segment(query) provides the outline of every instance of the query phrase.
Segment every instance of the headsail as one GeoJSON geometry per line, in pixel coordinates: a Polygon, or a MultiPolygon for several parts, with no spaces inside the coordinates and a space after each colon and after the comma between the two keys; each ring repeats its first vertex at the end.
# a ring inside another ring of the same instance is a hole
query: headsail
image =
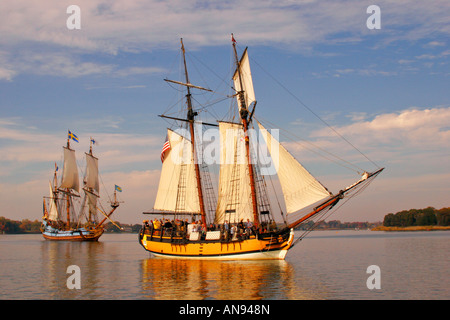
{"type": "Polygon", "coordinates": [[[199,213],[200,209],[195,171],[194,160],[192,149],[191,142],[184,137],[173,131],[168,128],[168,139],[170,144],[170,148],[166,153],[162,167],[161,175],[157,194],[154,206],[155,210],[169,211],[183,213],[199,213]]]}
{"type": "Polygon", "coordinates": [[[216,212],[215,223],[219,224],[223,224],[225,220],[231,223],[237,223],[241,219],[253,221],[253,216],[251,194],[251,190],[248,178],[248,165],[245,154],[244,133],[241,124],[225,122],[219,122],[220,138],[220,143],[221,149],[218,200],[216,212]]]}
{"type": "Polygon", "coordinates": [[[315,178],[274,138],[258,121],[258,123],[261,133],[265,140],[269,151],[271,153],[282,189],[288,214],[298,211],[330,196],[330,192],[315,178]],[[275,152],[279,153],[276,156],[275,152]]]}
{"type": "Polygon", "coordinates": [[[79,180],[78,171],[75,154],[75,151],[67,147],[64,147],[64,163],[62,179],[61,183],[60,188],[66,188],[74,190],[78,192],[79,190],[79,180]]]}
{"type": "Polygon", "coordinates": [[[50,205],[48,213],[48,219],[53,221],[57,221],[58,219],[58,214],[55,196],[53,190],[51,183],[49,181],[50,205]]]}

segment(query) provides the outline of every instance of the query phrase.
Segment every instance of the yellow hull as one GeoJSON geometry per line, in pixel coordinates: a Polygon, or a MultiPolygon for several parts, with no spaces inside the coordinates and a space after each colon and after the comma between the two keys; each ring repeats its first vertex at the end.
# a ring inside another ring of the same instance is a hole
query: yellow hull
{"type": "Polygon", "coordinates": [[[267,235],[258,238],[254,236],[248,239],[231,241],[211,240],[201,240],[195,241],[174,237],[167,237],[142,233],[140,234],[139,239],[140,244],[148,251],[157,257],[187,259],[237,260],[258,260],[269,259],[284,260],[287,253],[292,244],[294,236],[293,229],[288,230],[282,234],[277,234],[267,235]]]}

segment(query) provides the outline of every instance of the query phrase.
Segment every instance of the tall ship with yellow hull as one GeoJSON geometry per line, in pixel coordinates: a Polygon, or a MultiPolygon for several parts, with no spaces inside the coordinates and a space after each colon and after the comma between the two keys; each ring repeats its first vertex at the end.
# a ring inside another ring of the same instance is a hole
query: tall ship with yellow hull
{"type": "Polygon", "coordinates": [[[309,230],[342,199],[350,197],[367,186],[384,168],[378,168],[372,172],[359,172],[359,176],[355,183],[333,194],[296,160],[276,138],[276,131],[266,129],[255,114],[256,102],[247,47],[239,60],[235,40],[232,35],[233,56],[235,66],[232,78],[232,92],[230,96],[235,105],[237,116],[217,123],[205,123],[195,119],[202,108],[194,108],[191,90],[213,91],[207,88],[192,84],[189,79],[183,40],[181,41],[184,81],[165,80],[173,85],[181,86],[185,91],[183,108],[186,117],[175,117],[163,114],[159,116],[175,122],[177,129],[168,129],[161,155],[162,166],[159,185],[153,209],[143,214],[150,214],[139,234],[139,243],[155,257],[190,259],[237,260],[285,259],[287,253],[302,237],[294,237],[294,229],[300,226],[308,226],[309,230]],[[275,222],[275,211],[272,207],[266,180],[277,175],[286,208],[278,207],[283,223],[275,222]],[[206,125],[217,131],[217,144],[216,152],[211,152],[212,144],[202,146],[206,125]],[[219,166],[218,189],[215,193],[208,165],[215,162],[205,158],[214,154],[219,166]],[[270,161],[257,159],[263,145],[270,161]],[[258,144],[257,135],[262,139],[258,144]]]}
{"type": "Polygon", "coordinates": [[[114,223],[110,218],[113,213],[119,206],[116,191],[122,192],[119,186],[115,186],[114,199],[110,201],[111,209],[108,213],[104,210],[99,200],[100,194],[100,184],[98,166],[98,158],[94,156],[92,151],[95,140],[91,138],[89,152],[85,153],[86,159],[86,163],[85,174],[83,180],[82,192],[80,195],[80,182],[76,157],[75,150],[70,147],[70,140],[78,142],[78,137],[70,131],[68,133],[67,145],[63,147],[64,155],[64,164],[60,182],[58,182],[58,167],[55,162],[55,169],[53,178],[53,182],[49,181],[49,196],[43,198],[43,218],[41,228],[42,235],[46,240],[69,241],[97,241],[104,232],[104,223],[107,219],[114,223]],[[103,217],[99,216],[100,212],[103,217]]]}

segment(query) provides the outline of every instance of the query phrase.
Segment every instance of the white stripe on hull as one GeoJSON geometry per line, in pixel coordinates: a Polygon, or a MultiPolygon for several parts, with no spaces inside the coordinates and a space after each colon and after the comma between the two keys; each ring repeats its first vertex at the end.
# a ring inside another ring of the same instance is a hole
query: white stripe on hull
{"type": "Polygon", "coordinates": [[[167,254],[161,254],[150,252],[153,256],[160,258],[181,259],[200,260],[198,259],[205,260],[284,260],[288,250],[281,250],[267,251],[261,252],[257,252],[234,254],[229,254],[208,256],[204,255],[200,256],[177,255],[167,254]]]}

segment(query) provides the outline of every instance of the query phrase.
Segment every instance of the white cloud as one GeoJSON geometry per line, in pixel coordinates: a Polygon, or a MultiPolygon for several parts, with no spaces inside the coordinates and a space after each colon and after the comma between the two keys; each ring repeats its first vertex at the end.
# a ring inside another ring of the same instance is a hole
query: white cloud
{"type": "Polygon", "coordinates": [[[425,46],[430,47],[438,47],[445,46],[445,42],[441,41],[431,41],[425,46]]]}
{"type": "Polygon", "coordinates": [[[0,80],[2,80],[11,81],[14,76],[15,76],[16,72],[16,71],[5,68],[0,68],[0,80]]]}
{"type": "Polygon", "coordinates": [[[394,71],[390,71],[378,70],[374,68],[355,69],[349,68],[345,68],[347,69],[338,69],[333,72],[335,77],[339,77],[342,75],[351,75],[370,76],[374,76],[378,75],[385,76],[390,76],[395,75],[398,73],[394,71]]]}
{"type": "MultiPolygon", "coordinates": [[[[125,68],[115,71],[115,74],[119,76],[125,76],[143,74],[147,74],[162,73],[166,70],[165,69],[157,67],[128,67],[130,68],[125,68]]],[[[137,87],[135,86],[132,86],[129,88],[133,87],[137,87]]]]}
{"type": "MultiPolygon", "coordinates": [[[[19,1],[0,3],[0,19],[5,22],[0,26],[0,33],[7,36],[1,38],[0,42],[9,52],[0,70],[0,80],[12,81],[19,73],[30,73],[69,77],[77,77],[100,74],[118,76],[159,73],[164,71],[158,66],[126,67],[86,60],[79,54],[88,53],[117,54],[122,51],[133,52],[145,52],[157,48],[178,47],[178,37],[188,37],[191,48],[229,43],[229,32],[234,30],[239,40],[248,45],[261,44],[283,44],[284,48],[298,49],[309,53],[315,45],[324,42],[337,45],[345,41],[360,42],[368,33],[365,23],[367,16],[364,5],[357,1],[349,1],[345,4],[323,1],[233,1],[225,3],[204,3],[196,1],[152,1],[148,2],[134,1],[116,1],[108,4],[97,1],[80,1],[76,4],[81,8],[81,30],[68,30],[65,23],[67,18],[66,3],[42,1],[37,4],[19,1]],[[37,45],[44,48],[40,55],[30,51],[37,45]]],[[[379,4],[383,12],[389,12],[388,19],[383,19],[383,28],[393,28],[397,32],[382,33],[388,39],[377,43],[390,43],[398,39],[423,37],[427,35],[410,30],[438,30],[443,33],[450,33],[442,24],[443,10],[411,1],[401,6],[383,2],[379,4]],[[416,25],[409,23],[412,12],[422,12],[421,17],[414,14],[416,25]],[[424,15],[434,19],[423,19],[424,15]]],[[[376,75],[387,76],[396,75],[397,71],[374,68],[343,68],[323,74],[318,73],[314,75],[339,77],[345,75],[372,76],[376,75]]],[[[442,45],[437,41],[430,41],[428,47],[442,45]]],[[[442,8],[449,5],[445,2],[441,2],[442,8]]]]}
{"type": "MultiPolygon", "coordinates": [[[[65,144],[66,136],[58,136],[53,133],[44,132],[36,128],[27,126],[21,119],[12,118],[0,121],[0,136],[2,155],[0,162],[0,170],[3,176],[10,176],[14,181],[14,175],[22,174],[17,171],[25,167],[32,168],[47,162],[51,164],[56,161],[62,165],[62,153],[61,146],[65,144]]],[[[136,166],[141,163],[150,164],[159,158],[159,154],[150,151],[161,147],[161,138],[148,135],[143,135],[123,133],[105,133],[91,132],[87,130],[83,132],[74,132],[78,135],[79,143],[71,142],[72,147],[77,151],[80,165],[83,161],[83,152],[89,151],[89,138],[92,137],[99,142],[94,148],[94,152],[101,158],[100,167],[105,170],[112,171],[125,167],[124,171],[131,171],[130,167],[136,166]]],[[[86,127],[99,125],[104,129],[109,129],[105,124],[111,123],[111,118],[91,120],[91,124],[81,119],[74,121],[74,123],[82,123],[86,127]]]]}
{"type": "MultiPolygon", "coordinates": [[[[372,120],[364,121],[359,121],[346,126],[338,127],[337,130],[340,134],[358,139],[364,139],[364,143],[389,143],[401,141],[409,146],[432,147],[444,147],[450,145],[450,130],[449,126],[450,120],[450,107],[437,107],[428,109],[410,109],[395,113],[382,114],[375,116],[372,120]]],[[[315,131],[314,136],[329,136],[331,131],[325,130],[315,131]]]]}
{"type": "Polygon", "coordinates": [[[8,61],[8,65],[16,70],[4,68],[0,68],[0,79],[11,81],[16,74],[25,73],[41,75],[49,75],[61,77],[73,78],[94,75],[108,75],[118,77],[126,77],[132,75],[163,73],[165,70],[159,67],[123,67],[113,64],[107,64],[88,61],[84,61],[78,56],[70,52],[54,51],[38,53],[25,51],[17,55],[3,53],[3,61],[8,61]]]}
{"type": "MultiPolygon", "coordinates": [[[[309,51],[315,45],[324,42],[338,44],[346,41],[359,42],[372,33],[365,26],[367,5],[356,0],[343,2],[327,1],[264,1],[258,0],[219,2],[200,2],[193,0],[151,1],[120,1],[108,2],[80,0],[76,3],[81,9],[81,30],[68,30],[66,26],[68,3],[46,0],[35,2],[17,0],[0,2],[0,35],[0,44],[14,56],[18,53],[29,50],[30,46],[41,45],[54,52],[64,48],[71,51],[72,57],[55,57],[46,61],[39,59],[43,64],[37,71],[54,74],[60,71],[67,77],[116,71],[120,74],[156,72],[153,66],[136,69],[117,70],[114,66],[71,59],[82,53],[95,53],[116,54],[121,51],[136,52],[150,51],[156,48],[178,48],[177,39],[181,37],[189,38],[190,46],[210,46],[227,44],[230,40],[229,33],[235,31],[237,40],[248,45],[263,44],[283,44],[283,46],[309,51]]],[[[379,1],[382,15],[382,28],[379,32],[385,39],[377,43],[391,43],[398,40],[416,40],[429,36],[433,30],[445,35],[450,34],[450,29],[447,25],[449,2],[445,0],[434,0],[433,4],[411,0],[398,3],[379,1]]],[[[0,69],[0,78],[9,81],[19,72],[25,72],[20,67],[20,61],[16,61],[15,65],[0,69]]],[[[441,47],[442,41],[428,41],[428,47],[441,47]]],[[[353,70],[358,73],[373,74],[375,70],[353,70]]]]}

